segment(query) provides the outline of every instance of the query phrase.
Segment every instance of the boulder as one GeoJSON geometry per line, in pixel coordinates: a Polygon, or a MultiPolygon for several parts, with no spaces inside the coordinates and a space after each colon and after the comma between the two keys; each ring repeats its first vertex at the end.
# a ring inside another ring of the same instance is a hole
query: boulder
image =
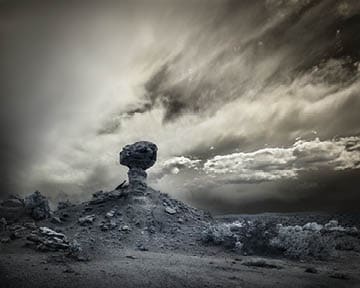
{"type": "Polygon", "coordinates": [[[5,231],[6,231],[7,226],[7,222],[5,218],[3,217],[1,218],[0,219],[0,232],[5,231]]]}
{"type": "Polygon", "coordinates": [[[9,198],[4,201],[3,200],[2,206],[17,208],[23,208],[24,206],[24,201],[21,199],[15,196],[10,196],[9,198]]]}
{"type": "Polygon", "coordinates": [[[116,211],[117,210],[114,209],[110,210],[110,211],[106,213],[105,217],[107,218],[111,218],[115,216],[116,211]]]}
{"type": "Polygon", "coordinates": [[[35,230],[29,235],[28,234],[27,240],[28,240],[36,244],[36,249],[43,251],[53,251],[66,250],[70,248],[70,245],[68,241],[66,236],[63,234],[55,231],[47,227],[40,227],[39,229],[35,230]]]}
{"type": "Polygon", "coordinates": [[[13,224],[8,227],[8,229],[10,233],[10,238],[13,239],[18,239],[23,238],[27,235],[28,231],[28,230],[25,226],[17,224],[13,224]]]}
{"type": "Polygon", "coordinates": [[[165,213],[166,212],[171,215],[176,214],[176,210],[170,207],[166,207],[165,209],[165,213]]]}
{"type": "Polygon", "coordinates": [[[25,207],[26,211],[33,219],[38,220],[46,219],[46,218],[50,217],[50,210],[49,203],[46,197],[42,195],[39,191],[37,191],[32,194],[26,197],[25,200],[25,207]]]}
{"type": "Polygon", "coordinates": [[[16,196],[10,196],[10,197],[2,202],[1,201],[0,208],[0,218],[5,218],[9,221],[11,222],[15,221],[22,216],[25,212],[24,200],[16,196]]]}
{"type": "Polygon", "coordinates": [[[131,229],[128,225],[124,225],[119,229],[122,231],[126,231],[127,232],[131,230],[131,229]]]}
{"type": "Polygon", "coordinates": [[[95,219],[95,215],[93,214],[91,215],[89,215],[82,217],[79,218],[78,221],[80,225],[92,224],[93,223],[95,219]]]}
{"type": "Polygon", "coordinates": [[[116,199],[118,199],[127,195],[125,190],[114,190],[112,191],[106,192],[100,191],[93,193],[92,198],[89,202],[90,205],[96,205],[101,204],[108,201],[112,201],[116,199]]]}

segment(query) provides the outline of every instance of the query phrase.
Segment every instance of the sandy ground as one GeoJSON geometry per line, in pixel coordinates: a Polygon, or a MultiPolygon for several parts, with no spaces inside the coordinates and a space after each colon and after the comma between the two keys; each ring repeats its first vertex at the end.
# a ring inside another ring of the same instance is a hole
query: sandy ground
{"type": "Polygon", "coordinates": [[[125,249],[114,249],[108,254],[100,254],[88,262],[50,261],[52,253],[41,253],[25,248],[14,247],[0,251],[0,276],[2,288],[33,287],[133,287],[285,287],[360,287],[360,256],[349,253],[333,262],[323,262],[319,261],[310,263],[276,259],[262,258],[268,263],[274,264],[279,268],[250,267],[243,265],[245,262],[261,258],[246,256],[240,256],[230,253],[221,253],[211,256],[186,254],[179,252],[163,252],[137,251],[125,249]],[[306,267],[315,267],[319,272],[315,274],[305,272],[306,267]],[[346,279],[331,278],[337,273],[346,275],[346,279]]]}

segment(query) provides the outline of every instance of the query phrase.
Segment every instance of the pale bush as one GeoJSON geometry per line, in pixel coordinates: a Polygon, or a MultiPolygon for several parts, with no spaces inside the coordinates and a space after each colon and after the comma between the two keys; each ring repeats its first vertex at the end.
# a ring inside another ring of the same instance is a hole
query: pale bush
{"type": "Polygon", "coordinates": [[[284,255],[293,258],[302,258],[311,257],[321,259],[325,259],[335,254],[335,243],[334,239],[321,233],[322,228],[312,223],[308,223],[303,226],[296,225],[294,226],[288,226],[278,225],[278,235],[270,240],[270,245],[284,252],[284,255]]]}
{"type": "Polygon", "coordinates": [[[211,243],[233,249],[244,254],[270,254],[275,250],[269,244],[270,238],[274,237],[274,233],[275,229],[263,222],[257,221],[238,221],[231,223],[221,223],[210,225],[204,230],[202,240],[207,243],[211,243]]]}
{"type": "Polygon", "coordinates": [[[235,234],[231,232],[230,227],[229,225],[223,224],[213,224],[215,225],[210,225],[203,231],[202,236],[202,241],[206,243],[212,243],[216,245],[221,245],[227,248],[233,248],[235,247],[238,240],[235,234]]]}
{"type": "Polygon", "coordinates": [[[244,220],[231,223],[216,223],[207,227],[203,233],[202,240],[207,243],[224,246],[244,254],[269,255],[280,254],[290,258],[302,259],[310,257],[320,259],[326,259],[332,256],[336,255],[336,250],[350,250],[359,251],[360,247],[359,230],[355,227],[341,227],[335,219],[323,225],[313,222],[307,223],[302,226],[298,225],[288,226],[257,220],[253,221],[246,221],[244,220]]]}

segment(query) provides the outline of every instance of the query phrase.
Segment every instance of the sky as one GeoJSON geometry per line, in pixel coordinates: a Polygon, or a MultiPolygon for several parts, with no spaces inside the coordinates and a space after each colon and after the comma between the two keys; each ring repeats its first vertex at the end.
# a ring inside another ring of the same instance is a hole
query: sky
{"type": "Polygon", "coordinates": [[[55,202],[61,200],[79,201],[90,198],[93,192],[111,190],[127,178],[127,169],[119,164],[119,153],[124,145],[141,140],[153,141],[158,147],[158,161],[148,172],[148,182],[152,187],[195,206],[217,214],[310,211],[357,211],[360,206],[360,36],[360,2],[356,0],[229,0],[73,1],[4,1],[0,2],[0,158],[1,162],[0,197],[12,194],[25,195],[38,190],[55,202]]]}

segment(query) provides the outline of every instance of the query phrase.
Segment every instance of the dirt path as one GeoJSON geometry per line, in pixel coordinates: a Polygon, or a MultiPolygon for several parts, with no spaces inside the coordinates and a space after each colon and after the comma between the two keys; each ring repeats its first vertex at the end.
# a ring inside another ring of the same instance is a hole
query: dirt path
{"type": "Polygon", "coordinates": [[[0,260],[0,271],[1,287],[5,288],[30,287],[83,287],[91,288],[112,287],[211,287],[343,287],[359,287],[360,278],[355,264],[346,266],[320,262],[310,264],[285,260],[265,259],[267,263],[274,264],[282,268],[249,267],[242,264],[255,259],[252,257],[235,257],[237,255],[199,256],[170,253],[143,252],[130,250],[118,250],[112,251],[111,255],[103,255],[89,262],[55,263],[47,263],[48,254],[34,252],[22,248],[22,254],[14,254],[17,252],[2,252],[0,260]],[[349,279],[336,279],[329,276],[337,272],[345,272],[349,279]],[[318,270],[317,274],[305,273],[305,268],[311,266],[318,270]]]}

